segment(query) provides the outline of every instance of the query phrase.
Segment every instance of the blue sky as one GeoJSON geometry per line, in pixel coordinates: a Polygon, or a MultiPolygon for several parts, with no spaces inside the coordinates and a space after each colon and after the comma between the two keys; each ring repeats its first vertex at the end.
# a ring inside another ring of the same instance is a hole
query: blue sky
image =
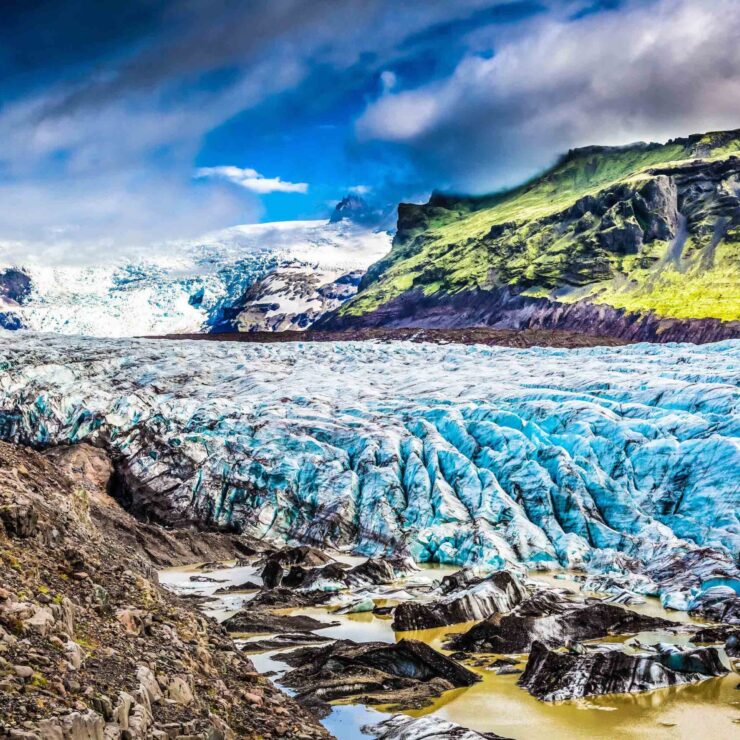
{"type": "Polygon", "coordinates": [[[709,129],[740,127],[740,4],[735,0],[345,0],[135,0],[110,4],[95,0],[7,0],[0,11],[0,257],[93,260],[100,252],[189,237],[242,222],[326,217],[334,203],[354,187],[382,207],[403,200],[424,200],[433,188],[480,194],[513,185],[543,169],[566,149],[586,144],[657,140],[709,129]]]}

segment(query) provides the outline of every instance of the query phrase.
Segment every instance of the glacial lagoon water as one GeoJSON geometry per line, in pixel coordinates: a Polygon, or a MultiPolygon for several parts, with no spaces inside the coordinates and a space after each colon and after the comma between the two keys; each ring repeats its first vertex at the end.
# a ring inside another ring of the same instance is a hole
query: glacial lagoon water
{"type": "MultiPolygon", "coordinates": [[[[516,685],[518,675],[501,675],[466,662],[467,667],[479,674],[483,680],[473,686],[446,692],[429,706],[418,710],[399,710],[411,716],[433,714],[477,731],[490,732],[519,740],[633,739],[652,738],[687,740],[740,737],[740,675],[735,673],[693,684],[635,694],[612,695],[558,703],[541,702],[516,685]]],[[[284,610],[290,614],[303,614],[340,624],[316,632],[328,638],[393,642],[405,637],[420,640],[445,653],[442,643],[447,634],[467,631],[472,623],[415,632],[393,632],[390,619],[366,613],[340,615],[322,607],[284,610]]],[[[400,711],[393,706],[377,707],[338,703],[322,724],[340,740],[356,740],[371,737],[361,729],[400,711]]],[[[193,567],[164,570],[159,577],[163,584],[178,591],[211,592],[220,586],[241,580],[247,575],[258,581],[253,568],[231,568],[209,572],[209,576],[224,582],[215,584],[195,584],[189,581],[193,567]]],[[[275,672],[272,678],[279,684],[281,675],[288,667],[279,658],[283,651],[264,651],[250,656],[257,670],[263,673],[275,672]]],[[[684,612],[663,609],[658,598],[647,598],[645,603],[626,608],[679,622],[700,623],[684,612]]],[[[645,644],[660,642],[688,643],[688,635],[660,631],[640,633],[633,637],[608,638],[594,642],[631,642],[636,639],[645,644]]],[[[226,619],[252,596],[248,594],[232,594],[218,598],[206,612],[219,619],[226,619]]],[[[579,590],[580,584],[567,572],[530,573],[531,578],[547,586],[579,590]]],[[[437,579],[454,571],[454,566],[422,566],[422,574],[437,579]]],[[[518,666],[524,668],[526,655],[518,666]]]]}

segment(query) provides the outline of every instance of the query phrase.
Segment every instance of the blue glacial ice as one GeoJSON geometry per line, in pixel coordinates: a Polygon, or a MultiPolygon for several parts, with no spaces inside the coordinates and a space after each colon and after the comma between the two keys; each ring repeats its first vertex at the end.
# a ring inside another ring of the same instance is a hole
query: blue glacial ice
{"type": "Polygon", "coordinates": [[[368,556],[403,549],[419,560],[497,568],[517,563],[532,567],[582,567],[600,572],[631,570],[623,564],[650,564],[668,556],[711,547],[714,564],[705,577],[733,579],[740,545],[739,341],[705,345],[640,345],[570,350],[394,343],[304,343],[274,344],[100,339],[2,333],[0,337],[0,438],[39,446],[87,441],[110,449],[137,508],[167,522],[191,520],[231,527],[280,541],[303,541],[345,547],[368,556]]]}

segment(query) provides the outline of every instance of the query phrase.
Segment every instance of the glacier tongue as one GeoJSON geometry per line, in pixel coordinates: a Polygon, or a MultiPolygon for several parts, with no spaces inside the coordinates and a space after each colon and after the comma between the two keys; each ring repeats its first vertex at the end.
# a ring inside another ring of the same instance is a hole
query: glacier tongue
{"type": "Polygon", "coordinates": [[[234,527],[271,538],[347,546],[368,555],[404,548],[418,560],[500,567],[517,562],[532,567],[579,566],[619,570],[622,562],[648,563],[670,554],[711,547],[731,574],[740,546],[739,341],[707,345],[649,345],[571,350],[393,343],[309,343],[267,344],[93,339],[1,332],[0,341],[0,437],[40,446],[87,440],[110,448],[117,459],[134,507],[166,521],[194,520],[234,527]]]}

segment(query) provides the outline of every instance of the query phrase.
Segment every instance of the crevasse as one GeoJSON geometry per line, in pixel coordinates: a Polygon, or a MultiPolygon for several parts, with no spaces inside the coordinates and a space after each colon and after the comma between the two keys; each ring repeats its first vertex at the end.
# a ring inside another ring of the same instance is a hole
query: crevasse
{"type": "Polygon", "coordinates": [[[648,345],[570,350],[394,343],[311,343],[269,344],[94,339],[5,333],[0,336],[0,435],[6,440],[42,445],[89,441],[111,449],[139,507],[164,521],[192,520],[235,527],[260,536],[346,546],[369,555],[404,548],[418,560],[498,567],[514,563],[543,567],[615,563],[604,554],[620,552],[641,562],[700,546],[712,547],[732,562],[740,549],[739,341],[707,345],[648,345]]]}

